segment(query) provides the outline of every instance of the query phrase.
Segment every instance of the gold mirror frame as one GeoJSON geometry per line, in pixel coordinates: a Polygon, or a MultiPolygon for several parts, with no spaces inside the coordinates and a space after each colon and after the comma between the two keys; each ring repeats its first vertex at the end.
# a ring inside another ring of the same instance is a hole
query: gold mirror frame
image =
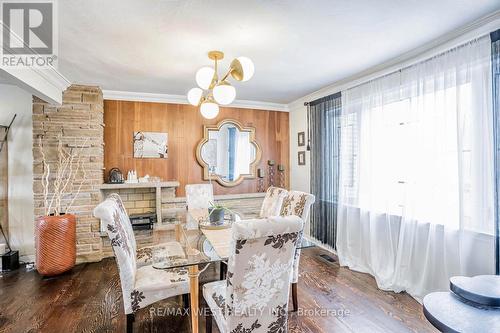
{"type": "Polygon", "coordinates": [[[255,149],[255,160],[250,165],[250,174],[240,174],[236,180],[230,182],[225,180],[218,175],[214,174],[211,175],[211,179],[216,181],[221,185],[227,187],[233,187],[238,185],[245,179],[253,179],[257,177],[256,172],[257,166],[260,161],[262,154],[261,148],[255,138],[255,127],[246,127],[236,120],[232,119],[225,119],[215,125],[204,125],[202,140],[198,144],[196,150],[196,157],[198,162],[203,168],[203,180],[209,180],[209,173],[208,164],[203,159],[201,155],[201,150],[204,144],[208,142],[210,130],[216,131],[221,129],[222,126],[226,124],[231,124],[238,128],[239,131],[249,133],[249,137],[250,143],[254,145],[255,149]]]}

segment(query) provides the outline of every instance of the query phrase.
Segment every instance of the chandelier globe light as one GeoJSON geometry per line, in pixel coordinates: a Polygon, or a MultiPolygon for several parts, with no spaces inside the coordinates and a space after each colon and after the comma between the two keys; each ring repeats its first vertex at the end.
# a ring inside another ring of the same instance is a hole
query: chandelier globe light
{"type": "Polygon", "coordinates": [[[249,80],[253,77],[255,69],[254,66],[253,62],[249,58],[241,56],[233,60],[231,66],[235,68],[236,68],[240,69],[233,74],[239,75],[238,76],[238,78],[235,78],[239,81],[245,82],[249,80]]]}
{"type": "Polygon", "coordinates": [[[195,87],[197,88],[193,88],[188,92],[187,96],[188,100],[191,105],[198,106],[201,102],[203,94],[203,90],[199,88],[195,87]]]}
{"type": "Polygon", "coordinates": [[[236,89],[226,81],[222,81],[214,87],[213,92],[213,96],[216,102],[221,105],[227,105],[231,103],[235,100],[236,94],[236,89]]]}
{"type": "Polygon", "coordinates": [[[218,115],[219,111],[219,106],[210,96],[209,98],[202,102],[200,106],[200,112],[204,118],[208,119],[212,119],[216,117],[218,115]]]}
{"type": "Polygon", "coordinates": [[[227,80],[231,77],[236,80],[244,82],[249,80],[253,77],[255,70],[253,62],[247,57],[238,57],[233,59],[227,72],[219,80],[218,69],[218,62],[224,58],[224,53],[220,51],[209,51],[208,56],[214,63],[213,68],[208,66],[202,67],[196,72],[195,79],[199,88],[193,88],[188,92],[187,97],[188,101],[191,105],[198,106],[203,117],[210,119],[215,118],[219,112],[219,105],[229,105],[236,99],[236,88],[227,80]]]}
{"type": "Polygon", "coordinates": [[[197,71],[196,76],[196,81],[198,85],[201,89],[207,90],[210,86],[212,82],[215,72],[213,68],[209,67],[202,67],[197,71]]]}

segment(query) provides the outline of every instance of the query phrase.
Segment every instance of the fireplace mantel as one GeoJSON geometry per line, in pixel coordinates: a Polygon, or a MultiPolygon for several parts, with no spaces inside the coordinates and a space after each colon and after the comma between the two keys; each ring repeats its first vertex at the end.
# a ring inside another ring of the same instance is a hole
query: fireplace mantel
{"type": "MultiPolygon", "coordinates": [[[[107,184],[101,184],[99,187],[101,194],[101,202],[109,194],[115,191],[119,191],[145,189],[155,189],[155,208],[157,219],[160,223],[162,220],[162,189],[173,188],[172,193],[175,197],[175,188],[179,187],[179,182],[175,180],[170,181],[156,182],[135,183],[107,184]]],[[[101,234],[105,234],[106,230],[101,222],[100,230],[101,228],[101,234]]]]}
{"type": "Polygon", "coordinates": [[[166,181],[162,182],[156,182],[134,183],[130,183],[112,184],[108,184],[110,183],[100,185],[99,188],[102,190],[125,189],[148,188],[154,188],[175,187],[179,187],[179,184],[180,185],[178,181],[166,181]]]}

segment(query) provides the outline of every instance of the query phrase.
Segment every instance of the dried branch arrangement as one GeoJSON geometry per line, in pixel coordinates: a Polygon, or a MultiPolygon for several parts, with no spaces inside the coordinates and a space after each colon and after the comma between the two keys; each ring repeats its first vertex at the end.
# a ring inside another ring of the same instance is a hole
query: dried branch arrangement
{"type": "Polygon", "coordinates": [[[75,145],[70,148],[64,147],[61,138],[58,138],[57,147],[57,159],[55,167],[51,169],[50,165],[45,154],[42,142],[42,137],[39,137],[38,144],[41,152],[43,171],[42,181],[44,200],[44,207],[45,215],[59,215],[70,212],[75,200],[78,196],[87,177],[84,160],[82,157],[83,153],[83,149],[87,147],[88,137],[82,145],[75,145]],[[62,207],[64,198],[70,199],[65,207],[62,207]],[[77,182],[77,176],[81,171],[82,177],[77,182]],[[77,192],[72,192],[73,186],[77,186],[77,192]]]}

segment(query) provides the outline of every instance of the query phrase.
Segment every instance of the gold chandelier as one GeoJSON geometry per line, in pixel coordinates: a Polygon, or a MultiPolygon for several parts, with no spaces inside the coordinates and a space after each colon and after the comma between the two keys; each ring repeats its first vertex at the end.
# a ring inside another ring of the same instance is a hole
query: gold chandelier
{"type": "Polygon", "coordinates": [[[214,61],[214,68],[207,66],[199,69],[196,74],[196,81],[199,87],[193,88],[188,92],[187,97],[189,103],[195,106],[199,106],[202,116],[208,119],[213,119],[219,114],[219,105],[227,105],[233,102],[236,96],[236,90],[228,81],[229,76],[238,81],[247,81],[254,75],[254,64],[248,57],[239,57],[232,60],[230,67],[226,74],[220,80],[218,74],[218,62],[224,58],[224,53],[220,51],[210,51],[207,56],[214,61]]]}

